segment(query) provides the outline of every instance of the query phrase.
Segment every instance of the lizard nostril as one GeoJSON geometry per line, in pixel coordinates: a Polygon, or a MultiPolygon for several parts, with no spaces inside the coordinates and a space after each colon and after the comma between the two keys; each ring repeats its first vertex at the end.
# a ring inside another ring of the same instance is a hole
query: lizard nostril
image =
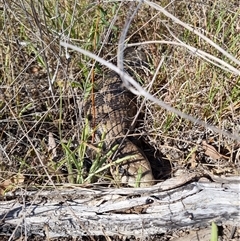
{"type": "Polygon", "coordinates": [[[90,121],[93,119],[92,114],[89,114],[85,117],[90,121]]]}

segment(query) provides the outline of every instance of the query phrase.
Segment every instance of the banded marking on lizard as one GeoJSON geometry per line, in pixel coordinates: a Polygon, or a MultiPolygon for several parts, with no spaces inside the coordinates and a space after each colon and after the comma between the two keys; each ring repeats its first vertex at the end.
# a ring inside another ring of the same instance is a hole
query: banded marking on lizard
{"type": "MultiPolygon", "coordinates": [[[[137,108],[134,99],[134,95],[124,87],[121,79],[115,72],[111,71],[96,81],[97,90],[95,92],[95,107],[93,107],[91,101],[88,102],[86,106],[86,115],[91,116],[92,112],[92,108],[95,108],[95,120],[94,118],[95,126],[91,126],[96,130],[96,135],[101,136],[104,132],[105,136],[104,146],[108,150],[118,143],[120,145],[116,155],[115,154],[112,162],[123,157],[134,156],[134,158],[132,158],[111,169],[112,176],[117,180],[130,186],[135,186],[139,180],[139,187],[146,187],[154,184],[154,179],[149,161],[145,155],[135,144],[131,142],[129,138],[124,136],[131,126],[132,121],[137,112],[137,108]]],[[[140,65],[144,61],[145,61],[143,52],[139,52],[139,50],[131,49],[132,50],[127,52],[125,61],[132,64],[133,68],[140,65]]]]}

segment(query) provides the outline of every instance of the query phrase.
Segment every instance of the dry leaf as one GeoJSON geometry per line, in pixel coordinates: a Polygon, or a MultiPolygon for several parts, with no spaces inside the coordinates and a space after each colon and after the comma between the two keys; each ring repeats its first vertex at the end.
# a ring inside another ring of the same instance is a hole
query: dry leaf
{"type": "Polygon", "coordinates": [[[202,145],[204,150],[205,150],[205,155],[209,156],[210,157],[215,160],[222,158],[226,159],[230,159],[229,158],[221,154],[212,146],[206,143],[208,142],[204,141],[206,140],[202,141],[202,145]]]}
{"type": "Polygon", "coordinates": [[[0,183],[0,195],[4,195],[5,192],[10,190],[12,191],[17,188],[18,188],[18,185],[23,183],[24,181],[24,176],[22,174],[18,174],[0,183]]]}
{"type": "Polygon", "coordinates": [[[191,156],[190,161],[191,165],[191,169],[192,169],[196,168],[197,164],[196,159],[196,152],[194,151],[191,156]]]}
{"type": "Polygon", "coordinates": [[[53,139],[53,135],[52,132],[49,132],[48,141],[48,152],[51,152],[52,154],[52,156],[53,158],[57,156],[56,149],[56,143],[54,137],[53,139]]]}

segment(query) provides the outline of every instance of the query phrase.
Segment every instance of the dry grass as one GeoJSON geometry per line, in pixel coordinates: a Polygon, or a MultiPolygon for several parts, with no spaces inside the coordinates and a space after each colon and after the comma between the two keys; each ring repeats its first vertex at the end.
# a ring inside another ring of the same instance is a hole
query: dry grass
{"type": "MultiPolygon", "coordinates": [[[[162,54],[165,58],[157,80],[154,84],[152,93],[157,93],[158,97],[170,105],[184,112],[224,130],[239,134],[239,83],[239,77],[219,68],[192,54],[183,47],[175,46],[167,47],[163,50],[162,54]]],[[[174,115],[149,103],[145,116],[145,128],[148,132],[150,142],[163,152],[169,158],[176,169],[187,167],[194,169],[210,170],[219,174],[233,173],[237,174],[239,169],[239,164],[238,151],[239,145],[235,141],[206,129],[174,115]],[[201,141],[205,140],[221,154],[227,156],[227,160],[220,160],[216,157],[206,155],[205,148],[201,141]],[[152,119],[149,123],[149,115],[152,119]]],[[[239,40],[240,36],[239,31],[239,10],[237,2],[228,3],[227,1],[216,2],[210,1],[203,4],[180,1],[166,9],[175,14],[179,19],[193,27],[197,30],[202,32],[220,46],[239,59],[239,40]]],[[[207,43],[189,31],[173,23],[164,20],[164,24],[169,32],[161,35],[157,38],[168,40],[166,34],[171,41],[174,36],[189,45],[207,52],[215,56],[227,60],[223,56],[207,43]]]]}
{"type": "MultiPolygon", "coordinates": [[[[24,1],[5,1],[1,10],[2,14],[0,21],[1,30],[0,45],[2,63],[1,67],[0,132],[0,167],[2,182],[20,176],[20,181],[15,181],[11,184],[42,185],[51,180],[52,184],[61,182],[84,183],[90,180],[85,171],[88,167],[85,152],[88,145],[89,130],[83,128],[85,121],[83,117],[84,96],[89,96],[91,89],[91,80],[105,71],[87,57],[65,49],[59,46],[60,40],[66,40],[78,46],[96,53],[108,60],[115,61],[117,43],[129,5],[116,2],[93,4],[87,1],[58,1],[36,2],[32,0],[24,1]]],[[[239,134],[240,77],[211,64],[180,46],[165,44],[152,43],[147,46],[152,66],[152,75],[145,76],[143,85],[147,86],[151,80],[160,60],[164,58],[151,88],[150,92],[170,105],[186,113],[222,129],[239,134]]],[[[143,136],[144,141],[162,152],[171,163],[173,176],[175,169],[200,169],[220,174],[237,174],[239,169],[239,143],[229,138],[213,132],[179,117],[147,101],[143,110],[143,121],[134,134],[143,136]],[[212,146],[215,154],[207,152],[212,146]]],[[[234,56],[239,59],[240,39],[239,1],[221,1],[199,2],[179,1],[171,3],[164,1],[162,5],[166,10],[205,35],[234,56]]],[[[178,39],[189,45],[206,52],[223,60],[228,61],[225,57],[205,41],[156,10],[144,4],[133,21],[128,34],[129,43],[137,43],[145,41],[174,41],[178,39]]],[[[98,177],[99,181],[110,178],[105,171],[98,177]]],[[[5,183],[4,192],[10,185],[5,183]]],[[[103,164],[103,159],[99,159],[99,163],[103,164]]],[[[240,68],[235,64],[230,62],[236,68],[240,68]]]]}
{"type": "MultiPolygon", "coordinates": [[[[44,3],[32,1],[5,1],[2,10],[0,43],[1,47],[1,123],[1,164],[2,182],[17,174],[23,175],[26,183],[41,184],[50,179],[59,182],[72,182],[83,183],[88,179],[82,167],[86,166],[85,151],[89,133],[83,131],[84,126],[83,111],[83,99],[91,93],[91,80],[103,70],[87,57],[59,47],[59,40],[66,40],[98,54],[106,59],[114,60],[118,38],[125,18],[125,13],[128,8],[126,4],[108,3],[91,4],[86,1],[60,1],[56,7],[51,1],[44,3]]],[[[163,60],[151,88],[150,92],[170,105],[184,112],[227,131],[239,133],[239,106],[240,86],[239,77],[211,64],[190,52],[184,47],[168,44],[152,44],[148,46],[153,75],[159,62],[163,60]]],[[[175,168],[198,167],[206,166],[218,173],[238,173],[239,162],[238,143],[226,137],[209,131],[177,116],[149,102],[145,103],[143,120],[135,134],[141,133],[146,141],[165,155],[175,168]],[[219,154],[226,156],[227,160],[215,160],[204,152],[203,139],[213,146],[219,154]]],[[[168,5],[166,0],[166,10],[173,14],[179,19],[204,34],[235,57],[239,58],[240,29],[238,2],[216,1],[197,2],[179,1],[168,5]]],[[[146,41],[173,41],[180,40],[187,44],[226,61],[228,60],[208,43],[188,30],[175,23],[164,15],[144,4],[134,19],[129,31],[128,39],[131,44],[146,41]]],[[[148,85],[153,76],[145,76],[143,85],[148,85]]]]}
{"type": "MultiPolygon", "coordinates": [[[[94,2],[86,0],[76,1],[72,0],[46,1],[22,0],[5,0],[0,7],[0,54],[1,58],[0,75],[0,196],[6,192],[21,187],[26,188],[35,186],[52,185],[66,182],[83,184],[91,182],[108,183],[111,177],[102,165],[112,152],[101,154],[101,144],[93,147],[89,141],[90,133],[83,115],[84,101],[91,94],[92,80],[100,76],[106,70],[89,58],[60,46],[60,40],[67,41],[97,54],[106,59],[116,63],[116,51],[129,3],[113,2],[94,2]],[[93,167],[86,157],[88,147],[95,148],[97,156],[93,167]]],[[[184,112],[223,130],[239,135],[240,131],[240,77],[212,64],[181,46],[169,43],[178,40],[206,52],[227,62],[239,70],[240,66],[228,59],[200,37],[176,23],[160,12],[144,4],[133,20],[128,33],[128,43],[137,43],[148,41],[156,41],[147,47],[152,68],[152,73],[142,79],[142,85],[148,88],[149,92],[170,105],[184,112]],[[169,41],[168,44],[156,43],[159,41],[169,41]]],[[[180,117],[146,100],[143,107],[138,127],[133,134],[138,145],[138,136],[144,143],[143,148],[155,160],[160,162],[164,159],[171,163],[171,175],[178,175],[180,170],[209,172],[220,175],[239,175],[240,151],[239,142],[226,136],[214,132],[180,117]],[[161,152],[161,157],[155,154],[161,152]]],[[[160,2],[167,11],[209,38],[236,58],[240,60],[240,12],[238,0],[228,1],[223,0],[201,1],[164,1],[160,2]]],[[[160,170],[160,179],[166,178],[164,171],[160,170]]],[[[139,107],[144,100],[139,97],[139,107]]],[[[161,163],[161,168],[166,168],[161,163]]]]}

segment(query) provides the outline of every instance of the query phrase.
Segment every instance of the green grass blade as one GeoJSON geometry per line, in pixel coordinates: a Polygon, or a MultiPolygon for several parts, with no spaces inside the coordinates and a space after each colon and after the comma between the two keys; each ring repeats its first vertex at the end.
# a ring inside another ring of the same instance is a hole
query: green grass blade
{"type": "Polygon", "coordinates": [[[211,241],[218,241],[218,228],[216,224],[214,223],[216,222],[212,222],[211,235],[211,241]]]}

